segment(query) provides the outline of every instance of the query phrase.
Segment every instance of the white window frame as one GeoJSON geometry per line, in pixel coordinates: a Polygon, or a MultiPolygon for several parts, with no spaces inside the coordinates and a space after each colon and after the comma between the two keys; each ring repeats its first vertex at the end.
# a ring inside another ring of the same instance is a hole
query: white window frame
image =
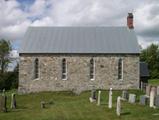
{"type": "Polygon", "coordinates": [[[123,80],[123,68],[124,70],[123,65],[123,58],[120,58],[118,60],[118,80],[123,80]],[[121,78],[119,78],[119,60],[121,59],[121,78]]]}
{"type": "Polygon", "coordinates": [[[63,80],[67,80],[67,61],[66,58],[64,58],[62,60],[62,67],[61,65],[62,71],[62,77],[61,75],[62,79],[63,80]],[[64,74],[63,71],[63,60],[65,59],[65,70],[66,72],[64,74]],[[66,78],[63,78],[63,74],[64,76],[65,74],[66,78]]]}
{"type": "MultiPolygon", "coordinates": [[[[90,61],[93,60],[93,78],[91,78],[89,79],[93,81],[94,79],[95,81],[95,62],[94,58],[91,58],[90,61]]],[[[91,65],[90,68],[91,70],[91,65]]],[[[90,74],[92,73],[88,73],[90,74]]],[[[90,62],[90,64],[91,64],[91,63],[90,62]]],[[[91,75],[89,75],[89,76],[90,76],[91,75]]]]}

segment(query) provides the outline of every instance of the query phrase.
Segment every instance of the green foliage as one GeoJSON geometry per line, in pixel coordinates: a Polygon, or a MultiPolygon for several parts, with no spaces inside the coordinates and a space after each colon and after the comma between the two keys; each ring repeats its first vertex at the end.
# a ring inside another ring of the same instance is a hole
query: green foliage
{"type": "Polygon", "coordinates": [[[17,88],[18,86],[18,71],[17,67],[18,68],[17,66],[14,71],[10,72],[7,71],[8,65],[11,61],[9,57],[9,54],[12,49],[11,50],[11,46],[10,42],[3,39],[1,39],[0,42],[0,88],[1,90],[5,88],[6,89],[17,88]]]}
{"type": "Polygon", "coordinates": [[[9,54],[10,50],[11,52],[11,46],[10,42],[3,39],[1,39],[0,42],[0,64],[1,72],[2,74],[7,70],[8,64],[10,63],[9,54]]]}
{"type": "Polygon", "coordinates": [[[159,86],[159,79],[149,79],[148,82],[149,85],[152,85],[159,86]]]}
{"type": "Polygon", "coordinates": [[[144,62],[148,63],[148,67],[150,71],[150,77],[153,78],[159,78],[159,46],[154,44],[151,44],[150,46],[145,49],[141,51],[140,57],[140,61],[146,61],[144,62]]]}
{"type": "Polygon", "coordinates": [[[154,114],[158,114],[158,109],[153,109],[148,106],[148,105],[144,106],[139,104],[139,95],[143,94],[145,94],[140,91],[137,90],[129,92],[131,93],[135,93],[137,96],[137,103],[135,104],[131,104],[127,102],[124,101],[123,100],[121,104],[122,108],[121,112],[122,112],[121,116],[119,118],[116,114],[116,101],[117,97],[121,95],[122,91],[113,91],[113,108],[111,109],[108,108],[108,91],[102,91],[101,96],[101,105],[97,107],[96,103],[91,103],[89,102],[90,92],[85,92],[78,96],[72,95],[72,93],[68,92],[47,92],[35,93],[24,95],[16,95],[17,103],[17,109],[10,109],[10,98],[11,92],[7,93],[8,97],[8,113],[0,113],[0,119],[5,120],[158,120],[159,116],[157,115],[152,115],[154,114]],[[41,101],[48,102],[53,102],[53,104],[46,104],[46,108],[42,110],[40,105],[41,101]]]}
{"type": "Polygon", "coordinates": [[[6,72],[2,74],[0,74],[0,90],[4,89],[5,88],[7,90],[15,88],[18,88],[18,71],[16,68],[15,70],[10,72],[6,72]]]}

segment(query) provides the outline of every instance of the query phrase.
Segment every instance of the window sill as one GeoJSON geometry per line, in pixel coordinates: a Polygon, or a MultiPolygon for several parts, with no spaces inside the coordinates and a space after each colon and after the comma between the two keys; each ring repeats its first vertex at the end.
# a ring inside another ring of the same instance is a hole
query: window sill
{"type": "Polygon", "coordinates": [[[96,79],[91,79],[89,80],[94,81],[96,79]]]}
{"type": "Polygon", "coordinates": [[[119,81],[123,81],[123,79],[118,79],[119,81]]]}
{"type": "Polygon", "coordinates": [[[35,78],[37,79],[33,79],[33,81],[37,81],[41,79],[39,78],[35,78]]]}
{"type": "Polygon", "coordinates": [[[66,81],[68,79],[63,79],[61,80],[66,81]]]}

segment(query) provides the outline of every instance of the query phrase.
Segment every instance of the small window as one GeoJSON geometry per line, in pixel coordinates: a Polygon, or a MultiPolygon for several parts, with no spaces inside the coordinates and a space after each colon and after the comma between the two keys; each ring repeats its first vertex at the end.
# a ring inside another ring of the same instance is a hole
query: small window
{"type": "Polygon", "coordinates": [[[95,65],[93,57],[90,61],[90,79],[93,80],[94,80],[95,76],[95,65]]]}
{"type": "Polygon", "coordinates": [[[35,79],[39,78],[39,60],[36,58],[34,62],[34,79],[35,79]]]}
{"type": "Polygon", "coordinates": [[[118,61],[118,79],[121,80],[123,79],[123,59],[121,57],[118,61]]]}
{"type": "Polygon", "coordinates": [[[64,59],[66,58],[62,59],[62,79],[65,80],[67,79],[67,68],[66,59],[64,59]]]}

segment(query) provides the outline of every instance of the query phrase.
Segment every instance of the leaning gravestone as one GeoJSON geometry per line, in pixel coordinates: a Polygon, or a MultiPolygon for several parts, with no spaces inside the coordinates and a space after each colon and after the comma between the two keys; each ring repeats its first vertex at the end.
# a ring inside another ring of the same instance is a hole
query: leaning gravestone
{"type": "Polygon", "coordinates": [[[155,98],[155,106],[158,107],[159,107],[159,96],[158,94],[155,98]]]}
{"type": "Polygon", "coordinates": [[[136,99],[136,95],[134,94],[129,94],[129,103],[135,103],[136,99]]]}
{"type": "Polygon", "coordinates": [[[11,96],[11,107],[12,109],[16,109],[16,101],[15,94],[14,92],[11,96]]]}
{"type": "Polygon", "coordinates": [[[122,99],[124,100],[128,100],[129,95],[127,90],[123,90],[122,93],[122,99]]]}
{"type": "Polygon", "coordinates": [[[146,95],[141,95],[140,98],[140,103],[141,105],[145,105],[148,104],[149,100],[149,97],[146,95]]]}

